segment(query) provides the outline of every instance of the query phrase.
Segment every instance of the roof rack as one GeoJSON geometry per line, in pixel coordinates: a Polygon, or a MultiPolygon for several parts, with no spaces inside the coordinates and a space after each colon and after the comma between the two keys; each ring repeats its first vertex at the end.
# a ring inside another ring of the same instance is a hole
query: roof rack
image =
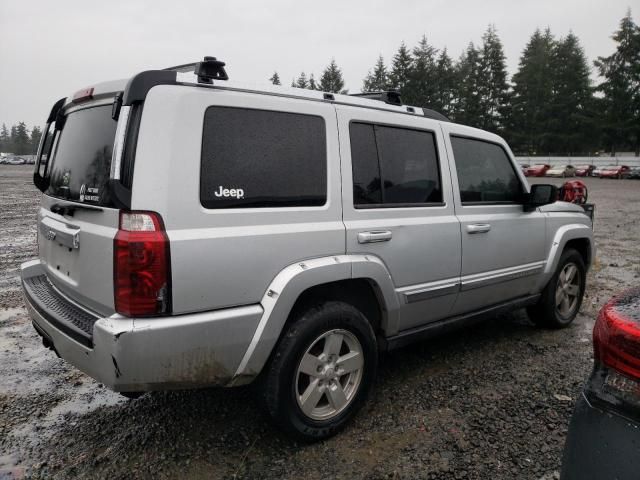
{"type": "Polygon", "coordinates": [[[363,93],[349,94],[351,96],[364,98],[382,101],[385,103],[393,105],[401,106],[403,105],[401,99],[400,92],[392,90],[388,91],[368,92],[363,93]]]}
{"type": "Polygon", "coordinates": [[[163,69],[165,71],[171,71],[183,73],[195,73],[198,77],[198,83],[212,83],[212,80],[228,80],[228,76],[224,68],[226,64],[225,62],[219,61],[215,57],[209,56],[205,56],[203,61],[185,64],[163,69]]]}

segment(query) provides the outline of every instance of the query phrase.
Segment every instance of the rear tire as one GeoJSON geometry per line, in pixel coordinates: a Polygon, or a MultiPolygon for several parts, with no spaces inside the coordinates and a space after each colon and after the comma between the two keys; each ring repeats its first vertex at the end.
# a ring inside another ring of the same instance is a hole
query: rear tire
{"type": "Polygon", "coordinates": [[[263,387],[266,409],[277,426],[298,439],[309,442],[327,438],[339,432],[364,404],[372,388],[377,369],[377,347],[375,335],[370,323],[359,310],[346,302],[330,301],[308,309],[294,318],[275,350],[273,358],[267,368],[263,387]]]}
{"type": "Polygon", "coordinates": [[[556,329],[568,327],[573,321],[578,313],[583,299],[586,281],[586,269],[581,254],[574,249],[568,248],[562,254],[556,271],[544,289],[537,304],[528,308],[527,311],[530,318],[537,326],[556,329]]]}

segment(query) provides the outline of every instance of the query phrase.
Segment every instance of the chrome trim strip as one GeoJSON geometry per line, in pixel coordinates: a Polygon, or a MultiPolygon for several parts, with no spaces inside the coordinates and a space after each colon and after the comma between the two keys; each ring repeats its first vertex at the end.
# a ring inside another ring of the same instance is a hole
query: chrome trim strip
{"type": "Polygon", "coordinates": [[[503,269],[466,276],[461,278],[461,291],[465,291],[511,280],[517,279],[542,273],[546,262],[542,261],[503,269]]]}
{"type": "Polygon", "coordinates": [[[121,165],[126,133],[128,124],[131,107],[129,106],[122,106],[120,112],[115,137],[112,158],[110,176],[111,179],[120,180],[121,165]]]}
{"type": "Polygon", "coordinates": [[[447,283],[439,285],[427,284],[430,286],[423,287],[413,290],[401,292],[404,297],[406,303],[413,303],[458,292],[460,287],[460,283],[457,279],[453,281],[448,281],[447,283]]]}

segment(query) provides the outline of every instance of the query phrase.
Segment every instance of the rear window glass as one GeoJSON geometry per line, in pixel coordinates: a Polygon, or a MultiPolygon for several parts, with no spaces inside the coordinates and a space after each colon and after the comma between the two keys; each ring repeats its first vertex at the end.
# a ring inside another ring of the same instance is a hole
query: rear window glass
{"type": "Polygon", "coordinates": [[[321,117],[294,113],[225,107],[209,107],[205,114],[202,153],[200,188],[201,203],[206,209],[305,206],[320,206],[326,203],[327,172],[325,120],[321,117]]]}
{"type": "Polygon", "coordinates": [[[49,176],[50,182],[47,194],[58,198],[106,206],[110,204],[107,185],[110,175],[111,160],[117,122],[111,116],[112,106],[108,105],[79,110],[68,115],[59,136],[53,157],[49,176]]]}

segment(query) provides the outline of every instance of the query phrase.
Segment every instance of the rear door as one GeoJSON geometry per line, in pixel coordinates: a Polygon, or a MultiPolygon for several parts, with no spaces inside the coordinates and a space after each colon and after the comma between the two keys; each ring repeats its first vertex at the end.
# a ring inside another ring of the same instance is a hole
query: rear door
{"type": "Polygon", "coordinates": [[[448,150],[452,153],[452,174],[457,217],[460,221],[462,248],[461,290],[453,312],[457,314],[473,311],[532,293],[544,267],[546,227],[545,215],[537,210],[527,212],[523,211],[522,196],[527,190],[526,182],[505,143],[498,137],[475,129],[453,124],[442,124],[448,150]]]}
{"type": "Polygon", "coordinates": [[[347,232],[347,253],[376,255],[383,261],[391,275],[402,306],[398,325],[390,325],[389,335],[447,317],[456,299],[459,280],[461,255],[459,222],[455,216],[448,163],[438,122],[420,117],[345,106],[337,106],[342,164],[343,216],[347,232]]]}
{"type": "Polygon", "coordinates": [[[39,257],[51,282],[65,294],[85,306],[101,314],[113,314],[113,240],[118,228],[118,210],[113,207],[107,188],[110,172],[117,122],[112,117],[113,96],[105,99],[67,107],[63,121],[58,123],[53,139],[48,172],[49,185],[43,196],[38,214],[38,239],[39,257]]]}

